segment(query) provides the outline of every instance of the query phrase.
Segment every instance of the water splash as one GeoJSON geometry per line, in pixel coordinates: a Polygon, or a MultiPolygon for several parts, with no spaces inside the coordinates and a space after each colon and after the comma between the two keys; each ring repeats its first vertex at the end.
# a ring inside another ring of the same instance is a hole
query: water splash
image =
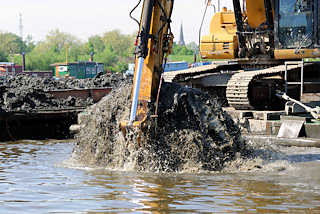
{"type": "Polygon", "coordinates": [[[90,166],[102,166],[113,169],[122,169],[140,171],[165,172],[176,172],[214,171],[223,169],[226,163],[233,160],[237,157],[244,157],[250,153],[241,137],[240,130],[223,110],[220,105],[207,94],[195,89],[187,88],[174,84],[164,84],[161,91],[157,129],[152,119],[142,131],[143,145],[139,146],[136,142],[136,134],[134,130],[123,137],[119,129],[120,122],[128,116],[129,112],[131,87],[124,85],[111,93],[99,103],[89,108],[86,113],[86,117],[81,121],[83,128],[77,138],[77,144],[74,150],[74,156],[81,162],[90,166]]]}

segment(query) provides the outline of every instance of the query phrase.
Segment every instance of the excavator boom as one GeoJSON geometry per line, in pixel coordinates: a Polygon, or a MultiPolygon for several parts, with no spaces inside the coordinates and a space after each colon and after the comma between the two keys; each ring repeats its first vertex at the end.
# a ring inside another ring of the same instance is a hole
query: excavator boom
{"type": "Polygon", "coordinates": [[[125,121],[121,123],[122,130],[132,126],[137,127],[141,127],[149,114],[149,106],[150,102],[154,101],[156,92],[159,88],[160,76],[163,71],[163,64],[165,56],[169,53],[172,46],[173,38],[170,27],[171,17],[174,0],[144,0],[138,36],[137,37],[137,44],[135,53],[136,57],[135,62],[135,68],[133,89],[132,96],[132,103],[129,121],[125,121]]]}

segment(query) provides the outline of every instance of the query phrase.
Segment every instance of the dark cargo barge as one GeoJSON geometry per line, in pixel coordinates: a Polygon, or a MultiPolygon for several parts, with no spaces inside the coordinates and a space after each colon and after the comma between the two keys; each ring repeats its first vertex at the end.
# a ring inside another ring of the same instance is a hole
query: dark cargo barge
{"type": "Polygon", "coordinates": [[[44,111],[30,112],[0,112],[0,129],[2,130],[0,133],[0,141],[16,140],[21,139],[33,139],[37,140],[44,139],[64,139],[72,137],[70,134],[68,129],[70,125],[76,122],[77,118],[77,114],[83,110],[79,108],[77,109],[44,111]]]}
{"type": "MultiPolygon", "coordinates": [[[[70,125],[77,123],[77,115],[85,109],[85,106],[78,106],[74,107],[57,109],[48,109],[31,111],[12,111],[10,112],[0,111],[0,141],[5,141],[23,139],[33,139],[37,140],[46,139],[64,139],[72,137],[72,135],[69,130],[70,125]]],[[[49,91],[47,92],[57,99],[64,99],[69,97],[73,97],[81,99],[85,99],[89,98],[93,99],[94,103],[98,102],[103,97],[109,93],[112,89],[110,86],[105,88],[76,89],[58,90],[49,91]]]]}

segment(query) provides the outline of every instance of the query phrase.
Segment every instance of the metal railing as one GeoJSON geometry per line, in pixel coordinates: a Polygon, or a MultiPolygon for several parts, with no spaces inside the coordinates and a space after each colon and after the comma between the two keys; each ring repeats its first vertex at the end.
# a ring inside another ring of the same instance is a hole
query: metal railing
{"type": "Polygon", "coordinates": [[[305,69],[305,65],[317,63],[320,63],[320,59],[318,60],[313,60],[309,62],[308,63],[307,59],[303,59],[299,61],[286,61],[285,64],[285,91],[287,94],[288,90],[288,85],[300,85],[300,96],[302,96],[304,92],[304,85],[308,84],[311,85],[320,85],[320,81],[316,82],[312,81],[311,82],[307,82],[304,80],[305,74],[304,75],[305,69]],[[290,65],[300,65],[299,67],[301,68],[300,81],[290,82],[288,80],[288,66],[290,65]]]}

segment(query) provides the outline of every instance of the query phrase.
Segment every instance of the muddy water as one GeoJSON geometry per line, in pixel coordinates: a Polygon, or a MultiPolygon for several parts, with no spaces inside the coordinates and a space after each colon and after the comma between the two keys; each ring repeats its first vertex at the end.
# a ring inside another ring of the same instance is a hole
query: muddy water
{"type": "Polygon", "coordinates": [[[250,213],[320,213],[320,149],[290,148],[277,148],[282,154],[271,156],[275,159],[263,164],[262,170],[257,169],[249,172],[217,173],[213,174],[158,174],[150,173],[146,174],[120,171],[110,171],[103,169],[91,169],[72,166],[67,160],[72,152],[73,142],[49,141],[45,142],[31,141],[21,141],[23,142],[0,143],[0,213],[105,213],[112,212],[121,213],[170,212],[174,213],[181,212],[250,213]]]}

